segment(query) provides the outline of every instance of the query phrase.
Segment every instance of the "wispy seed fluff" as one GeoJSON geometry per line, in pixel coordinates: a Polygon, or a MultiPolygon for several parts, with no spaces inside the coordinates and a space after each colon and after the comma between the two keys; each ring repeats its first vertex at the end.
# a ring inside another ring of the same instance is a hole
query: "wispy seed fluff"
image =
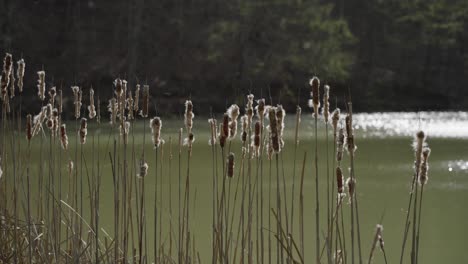
{"type": "Polygon", "coordinates": [[[234,176],[235,156],[233,152],[230,152],[228,156],[227,163],[227,175],[230,179],[231,178],[234,176]]]}
{"type": "Polygon", "coordinates": [[[114,80],[115,92],[115,93],[117,97],[118,98],[123,97],[121,96],[125,93],[124,92],[122,81],[120,78],[118,78],[114,80]]]}
{"type": "Polygon", "coordinates": [[[376,230],[373,241],[371,249],[370,258],[370,262],[368,263],[371,263],[373,258],[375,248],[376,248],[378,241],[380,244],[381,249],[383,249],[383,240],[382,236],[383,226],[377,223],[376,230]]]}
{"type": "Polygon", "coordinates": [[[48,106],[44,106],[41,110],[38,115],[34,116],[33,121],[33,125],[32,136],[36,136],[42,129],[42,123],[46,120],[47,116],[48,106]]]}
{"type": "Polygon", "coordinates": [[[344,138],[344,129],[340,127],[337,139],[337,143],[336,158],[337,162],[341,162],[343,156],[344,138]]]}
{"type": "Polygon", "coordinates": [[[67,150],[68,148],[68,138],[66,130],[66,125],[64,124],[62,124],[60,128],[60,137],[61,145],[64,150],[67,150]]]}
{"type": "Polygon", "coordinates": [[[68,167],[69,178],[70,177],[71,177],[73,172],[74,166],[74,164],[72,160],[69,160],[68,164],[67,168],[68,167]]]}
{"type": "Polygon", "coordinates": [[[162,142],[163,144],[163,142],[160,137],[161,130],[162,126],[162,122],[160,118],[158,117],[154,117],[154,118],[150,120],[150,126],[152,135],[152,139],[154,146],[155,149],[159,147],[162,142]]]}
{"type": "Polygon", "coordinates": [[[71,86],[72,89],[74,97],[75,113],[75,118],[77,119],[79,118],[81,114],[82,98],[82,93],[81,89],[77,86],[71,86]]]}
{"type": "Polygon", "coordinates": [[[265,147],[267,155],[268,160],[271,160],[272,158],[273,153],[274,153],[271,134],[271,131],[268,131],[268,137],[265,138],[265,147]]]}
{"type": "Polygon", "coordinates": [[[193,105],[191,101],[189,100],[188,99],[185,103],[185,107],[184,122],[186,127],[187,133],[190,133],[192,131],[194,114],[193,111],[193,105]]]}
{"type": "Polygon", "coordinates": [[[263,125],[263,122],[265,114],[265,99],[262,98],[262,99],[257,100],[257,104],[259,104],[255,107],[256,113],[256,114],[262,125],[263,125]]]}
{"type": "Polygon", "coordinates": [[[122,122],[119,128],[120,130],[120,134],[125,145],[126,144],[128,143],[128,136],[130,128],[130,122],[126,121],[125,121],[123,122],[122,122]]]}
{"type": "Polygon", "coordinates": [[[329,101],[329,95],[330,87],[327,85],[325,85],[324,88],[323,105],[322,113],[324,118],[325,123],[328,123],[329,121],[329,114],[330,116],[329,109],[330,108],[329,101]]]}
{"type": "Polygon", "coordinates": [[[10,82],[11,71],[12,65],[12,55],[8,53],[6,53],[3,63],[3,68],[0,80],[1,96],[3,100],[6,100],[7,93],[7,89],[10,82]]]}
{"type": "Polygon", "coordinates": [[[245,143],[247,141],[247,137],[248,119],[247,115],[243,115],[241,118],[242,131],[241,132],[241,139],[242,143],[245,143]]]}
{"type": "Polygon", "coordinates": [[[229,125],[229,129],[230,133],[229,134],[229,138],[230,140],[234,139],[237,134],[237,119],[239,115],[239,109],[238,105],[234,104],[228,108],[227,112],[229,116],[230,120],[229,125]]]}
{"type": "Polygon", "coordinates": [[[148,117],[149,101],[149,85],[145,85],[143,86],[142,97],[142,108],[140,112],[140,115],[145,118],[148,117]]]}
{"type": "Polygon", "coordinates": [[[18,66],[17,71],[17,76],[18,80],[17,84],[19,89],[19,92],[22,93],[23,91],[23,87],[24,83],[23,82],[25,70],[25,63],[23,59],[20,59],[17,63],[18,66]]]}
{"type": "Polygon", "coordinates": [[[213,118],[207,120],[210,125],[211,136],[208,142],[210,146],[215,146],[216,142],[217,132],[217,120],[213,118]]]}
{"type": "Polygon", "coordinates": [[[137,83],[136,87],[134,99],[134,110],[137,114],[138,113],[139,107],[139,103],[140,89],[140,85],[138,84],[137,83]]]}
{"type": "Polygon", "coordinates": [[[86,118],[82,118],[81,120],[79,132],[80,142],[81,144],[85,144],[86,143],[87,129],[87,120],[86,118]]]}
{"type": "Polygon", "coordinates": [[[128,97],[126,100],[127,102],[126,104],[128,112],[127,118],[129,119],[127,120],[133,120],[134,118],[134,100],[132,96],[132,92],[130,91],[129,90],[128,97]]]}
{"type": "Polygon", "coordinates": [[[118,106],[117,102],[115,98],[111,98],[109,101],[108,107],[108,111],[110,114],[110,124],[113,125],[117,124],[117,111],[118,106]]]}
{"type": "Polygon", "coordinates": [[[314,115],[317,119],[318,116],[320,104],[319,99],[320,93],[319,95],[319,90],[320,82],[318,78],[314,76],[310,81],[309,83],[310,85],[312,90],[311,93],[312,100],[309,101],[309,106],[314,108],[314,115]]]}
{"type": "Polygon", "coordinates": [[[355,185],[356,183],[354,179],[350,177],[348,177],[346,181],[346,183],[348,190],[349,198],[349,202],[352,203],[352,199],[355,193],[355,185]]]}
{"type": "Polygon", "coordinates": [[[50,88],[49,92],[48,90],[49,97],[49,101],[52,106],[55,106],[55,98],[57,94],[55,85],[54,87],[50,88]]]}
{"type": "Polygon", "coordinates": [[[49,115],[49,119],[52,123],[50,127],[49,127],[51,131],[53,137],[57,136],[58,132],[58,127],[59,123],[58,118],[59,117],[58,110],[55,108],[53,108],[50,117],[49,115]]]}
{"type": "Polygon", "coordinates": [[[268,128],[270,133],[270,139],[271,137],[270,143],[272,148],[275,153],[279,153],[281,151],[281,147],[279,135],[278,130],[278,126],[276,114],[276,107],[270,107],[268,111],[269,111],[268,118],[269,116],[269,124],[268,128]]]}
{"type": "Polygon", "coordinates": [[[255,157],[260,157],[260,153],[261,131],[261,125],[260,121],[256,121],[255,124],[254,129],[254,133],[253,137],[252,146],[254,150],[254,152],[253,152],[255,157]]]}
{"type": "Polygon", "coordinates": [[[15,81],[14,70],[14,64],[11,65],[10,74],[9,86],[10,90],[10,98],[13,98],[15,95],[15,83],[16,79],[15,81]]]}
{"type": "Polygon", "coordinates": [[[254,96],[253,94],[249,94],[248,96],[247,94],[247,103],[246,108],[247,122],[248,128],[250,129],[252,122],[253,114],[253,106],[254,96]]]}
{"type": "Polygon", "coordinates": [[[32,132],[32,128],[33,124],[32,119],[32,115],[30,114],[28,114],[26,120],[27,120],[26,125],[26,136],[28,141],[30,141],[33,135],[32,132]]]}
{"type": "Polygon", "coordinates": [[[38,82],[37,86],[38,90],[38,95],[41,101],[44,101],[45,97],[45,71],[39,71],[37,72],[38,76],[38,82]]]}
{"type": "Polygon", "coordinates": [[[142,159],[141,158],[140,163],[138,177],[142,178],[146,177],[148,170],[148,164],[142,159]]]}
{"type": "Polygon", "coordinates": [[[285,147],[284,146],[283,134],[284,130],[284,119],[286,114],[284,109],[281,104],[276,107],[277,131],[280,145],[281,148],[285,147]]]}
{"type": "Polygon", "coordinates": [[[94,101],[94,91],[91,87],[89,94],[90,101],[90,105],[88,107],[89,114],[89,118],[92,119],[95,117],[96,117],[96,111],[94,101]]]}
{"type": "Polygon", "coordinates": [[[424,147],[424,148],[422,151],[422,159],[419,177],[419,181],[420,185],[424,185],[427,183],[428,179],[428,168],[429,170],[428,159],[430,155],[431,151],[432,150],[428,147],[424,147]]]}
{"type": "Polygon", "coordinates": [[[332,120],[333,132],[334,138],[336,138],[337,134],[338,123],[340,119],[340,110],[341,109],[337,108],[333,111],[332,116],[332,120]]]}

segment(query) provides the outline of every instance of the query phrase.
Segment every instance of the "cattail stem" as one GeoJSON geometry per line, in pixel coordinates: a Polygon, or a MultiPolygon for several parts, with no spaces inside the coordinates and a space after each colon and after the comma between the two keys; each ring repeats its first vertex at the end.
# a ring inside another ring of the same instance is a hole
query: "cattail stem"
{"type": "Polygon", "coordinates": [[[318,137],[317,133],[318,131],[317,127],[318,117],[316,113],[315,115],[314,123],[315,133],[315,170],[316,198],[316,207],[315,211],[316,219],[316,263],[320,263],[320,243],[319,224],[320,214],[319,210],[320,208],[319,203],[320,205],[319,198],[319,189],[318,168],[318,137]]]}

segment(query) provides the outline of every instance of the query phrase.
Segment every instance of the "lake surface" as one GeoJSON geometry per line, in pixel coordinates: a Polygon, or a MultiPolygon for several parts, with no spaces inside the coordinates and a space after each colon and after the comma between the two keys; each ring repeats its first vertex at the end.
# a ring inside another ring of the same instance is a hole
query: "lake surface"
{"type": "MultiPolygon", "coordinates": [[[[382,219],[384,240],[389,263],[397,263],[399,259],[405,215],[413,170],[414,154],[411,146],[414,134],[421,129],[427,133],[427,141],[431,149],[429,179],[424,191],[424,203],[421,226],[420,263],[468,263],[468,256],[465,252],[468,241],[468,229],[466,222],[468,211],[465,204],[468,199],[468,112],[422,112],[418,113],[363,113],[354,115],[356,133],[355,140],[357,147],[355,164],[361,224],[361,234],[363,258],[367,261],[376,224],[382,219]]],[[[284,170],[288,204],[291,204],[291,189],[294,181],[298,195],[300,171],[305,151],[307,155],[304,183],[306,263],[313,263],[315,248],[315,191],[313,123],[310,115],[303,115],[300,132],[296,160],[293,144],[295,119],[293,114],[288,114],[285,124],[285,145],[281,157],[280,169],[284,170]],[[296,175],[292,173],[296,161],[296,175]]],[[[198,117],[194,122],[195,141],[191,163],[191,216],[190,227],[203,263],[209,263],[211,246],[212,188],[212,151],[208,144],[209,130],[207,119],[198,117]]],[[[184,125],[182,120],[163,120],[162,136],[165,140],[164,151],[163,174],[158,174],[158,186],[161,190],[158,204],[161,209],[164,229],[163,240],[167,243],[169,235],[169,221],[173,223],[173,233],[177,236],[178,189],[179,173],[176,141],[178,128],[184,125]],[[168,160],[170,151],[169,138],[173,139],[173,159],[170,168],[168,160]],[[169,200],[172,205],[173,216],[169,214],[169,200]]],[[[87,143],[83,150],[89,167],[100,157],[103,181],[101,196],[101,213],[102,229],[112,236],[113,224],[113,191],[110,164],[108,154],[111,149],[113,137],[109,137],[107,128],[96,129],[90,124],[87,143]],[[90,149],[94,137],[97,143],[98,134],[100,138],[99,149],[90,149]]],[[[324,124],[320,121],[318,148],[322,224],[326,222],[326,160],[327,144],[324,124]]],[[[148,234],[152,234],[154,190],[155,156],[148,133],[144,146],[150,170],[146,179],[148,208],[148,234]]],[[[268,181],[270,161],[264,160],[263,165],[263,180],[259,186],[267,199],[268,191],[272,192],[272,206],[275,202],[276,180],[268,181]]],[[[137,123],[132,129],[131,143],[134,139],[136,152],[141,153],[143,143],[143,123],[137,123]]],[[[31,163],[31,171],[39,170],[40,140],[36,137],[32,145],[34,159],[31,163]]],[[[236,175],[240,171],[241,141],[237,138],[232,142],[231,149],[236,155],[236,175]]],[[[70,153],[62,156],[62,170],[65,175],[66,158],[74,159],[75,139],[70,133],[70,153]]],[[[328,150],[330,161],[330,176],[333,170],[331,163],[333,152],[332,134],[329,133],[328,150]]],[[[182,177],[185,177],[187,156],[184,149],[181,162],[182,177]]],[[[349,163],[346,153],[341,167],[347,178],[349,163]]],[[[232,179],[231,199],[233,199],[238,176],[232,179]]],[[[377,251],[374,263],[384,263],[381,253],[377,251]]],[[[239,197],[235,216],[235,231],[239,218],[239,197]]],[[[298,241],[298,224],[294,225],[293,237],[298,241]]],[[[345,205],[345,224],[349,216],[349,205],[345,205]]],[[[135,172],[136,158],[130,165],[129,170],[135,172]]],[[[218,166],[221,171],[222,158],[218,150],[218,166]]],[[[266,220],[268,215],[266,204],[262,211],[266,220]]],[[[42,156],[49,152],[47,148],[42,148],[42,156]]],[[[257,163],[252,161],[253,172],[257,167],[257,163]]],[[[75,125],[70,123],[69,130],[75,125]]],[[[46,137],[43,142],[48,146],[46,137]]],[[[297,212],[294,218],[297,224],[297,212]]],[[[274,170],[271,175],[277,176],[274,170]]]]}

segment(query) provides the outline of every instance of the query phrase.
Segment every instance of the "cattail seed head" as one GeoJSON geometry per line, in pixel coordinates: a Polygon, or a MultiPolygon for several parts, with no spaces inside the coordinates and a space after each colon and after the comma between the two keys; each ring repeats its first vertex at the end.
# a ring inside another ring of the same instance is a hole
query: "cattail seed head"
{"type": "Polygon", "coordinates": [[[128,144],[128,136],[131,124],[127,121],[123,121],[125,122],[122,122],[119,128],[120,128],[120,134],[124,143],[124,144],[128,144]]]}
{"type": "Polygon", "coordinates": [[[352,121],[352,116],[351,112],[349,113],[348,113],[345,120],[346,132],[346,141],[347,149],[348,153],[355,152],[357,148],[354,142],[353,126],[352,121]]]}
{"type": "Polygon", "coordinates": [[[270,143],[272,148],[275,153],[279,153],[281,151],[281,147],[279,135],[278,130],[278,125],[276,111],[276,107],[270,107],[268,111],[269,111],[268,115],[269,119],[269,126],[268,126],[270,133],[271,141],[270,143]]]}
{"type": "Polygon", "coordinates": [[[87,120],[86,118],[82,118],[80,124],[79,134],[80,140],[80,144],[84,144],[86,143],[87,129],[87,120]]]}
{"type": "Polygon", "coordinates": [[[20,59],[17,63],[18,66],[17,71],[17,75],[18,81],[17,86],[18,84],[19,92],[21,93],[23,92],[23,88],[24,84],[23,81],[25,70],[25,63],[23,59],[20,59]]]}
{"type": "Polygon", "coordinates": [[[90,100],[90,105],[88,107],[89,114],[89,118],[92,119],[95,117],[96,117],[96,111],[94,101],[94,91],[91,87],[89,94],[90,100]]]}
{"type": "Polygon", "coordinates": [[[38,95],[41,101],[44,101],[45,97],[45,71],[39,71],[37,72],[38,76],[38,82],[37,86],[38,90],[38,95]]]}
{"type": "Polygon", "coordinates": [[[337,141],[337,145],[336,158],[337,162],[340,162],[342,159],[343,155],[344,137],[344,132],[343,128],[340,128],[338,134],[337,141]]]}
{"type": "Polygon", "coordinates": [[[263,121],[265,113],[265,99],[262,98],[262,99],[257,100],[257,104],[259,104],[255,107],[257,115],[257,116],[261,123],[263,123],[263,121]]]}
{"type": "Polygon", "coordinates": [[[208,143],[209,143],[210,146],[215,146],[216,142],[217,130],[217,120],[213,118],[207,120],[210,125],[211,136],[208,143]]]}
{"type": "Polygon", "coordinates": [[[276,108],[277,129],[278,138],[279,138],[280,147],[283,148],[284,146],[283,134],[284,130],[284,119],[286,114],[284,109],[283,109],[282,105],[278,105],[276,108]]]}
{"type": "Polygon", "coordinates": [[[127,104],[126,104],[128,112],[128,117],[127,115],[128,120],[133,120],[134,118],[134,101],[132,96],[132,92],[130,91],[129,91],[127,100],[127,104]]]}
{"type": "Polygon", "coordinates": [[[139,170],[138,177],[143,178],[145,178],[147,175],[148,171],[148,167],[149,167],[147,163],[142,158],[140,161],[140,165],[139,170]]]}
{"type": "Polygon", "coordinates": [[[251,122],[252,124],[253,112],[253,107],[254,95],[252,94],[248,94],[250,95],[247,95],[246,116],[247,114],[247,124],[250,130],[251,122]]]}
{"type": "Polygon", "coordinates": [[[219,140],[221,148],[224,148],[227,137],[225,136],[223,130],[224,132],[224,125],[225,124],[221,123],[219,125],[219,140]]]}
{"type": "Polygon", "coordinates": [[[241,136],[241,140],[244,144],[247,140],[247,136],[248,132],[247,131],[248,123],[248,119],[247,115],[243,115],[241,118],[242,131],[241,136]]]}
{"type": "Polygon", "coordinates": [[[33,120],[33,124],[32,135],[33,136],[37,135],[42,129],[42,123],[46,120],[47,116],[48,106],[44,106],[41,110],[38,115],[34,116],[33,120]]]}
{"type": "Polygon", "coordinates": [[[49,103],[53,106],[55,106],[55,98],[57,94],[55,85],[54,87],[50,88],[49,93],[48,91],[49,97],[49,103]]]}
{"type": "Polygon", "coordinates": [[[191,156],[192,155],[193,143],[195,140],[194,134],[191,132],[189,132],[187,136],[188,137],[184,139],[184,143],[183,145],[188,147],[189,156],[191,156]]]}
{"type": "Polygon", "coordinates": [[[62,124],[60,128],[60,137],[61,145],[64,150],[67,150],[68,148],[68,138],[66,130],[66,125],[64,124],[62,124]]]}
{"type": "Polygon", "coordinates": [[[230,119],[229,126],[229,131],[230,131],[229,135],[229,139],[232,140],[237,134],[237,119],[239,115],[239,108],[235,103],[228,108],[227,113],[230,119]]]}
{"type": "Polygon", "coordinates": [[[10,94],[10,98],[13,98],[15,95],[15,81],[16,81],[14,76],[14,64],[11,65],[9,81],[10,94]]]}
{"type": "Polygon", "coordinates": [[[424,185],[427,183],[428,179],[428,172],[429,168],[428,159],[430,155],[431,151],[432,150],[428,147],[424,147],[422,151],[422,159],[421,166],[419,174],[419,183],[420,185],[424,185]]]}
{"type": "Polygon", "coordinates": [[[123,84],[121,79],[119,78],[118,78],[114,80],[115,92],[115,93],[117,97],[118,98],[122,97],[122,96],[124,93],[123,84]]]}
{"type": "Polygon", "coordinates": [[[337,186],[338,194],[343,194],[344,190],[344,180],[342,171],[340,167],[337,167],[336,170],[336,174],[337,186]]]}
{"type": "Polygon", "coordinates": [[[10,83],[11,70],[12,66],[12,55],[8,53],[6,53],[3,63],[3,68],[0,80],[0,87],[2,100],[6,100],[7,93],[8,93],[7,89],[10,83]]]}
{"type": "Polygon", "coordinates": [[[154,118],[150,120],[150,126],[152,134],[152,139],[154,146],[155,149],[159,147],[162,142],[160,135],[161,131],[162,123],[161,119],[158,117],[154,117],[154,118]]]}
{"type": "Polygon", "coordinates": [[[110,114],[110,124],[113,125],[117,124],[117,109],[118,107],[117,102],[115,98],[111,98],[109,101],[108,107],[108,111],[110,114]]]}
{"type": "Polygon", "coordinates": [[[340,110],[341,109],[337,108],[333,111],[332,116],[332,122],[334,137],[336,137],[337,133],[338,123],[340,119],[340,110]]]}
{"type": "Polygon", "coordinates": [[[261,131],[261,125],[260,121],[256,121],[255,123],[254,130],[253,140],[252,144],[254,149],[254,156],[256,157],[260,157],[260,153],[261,131]]]}
{"type": "Polygon", "coordinates": [[[193,125],[193,120],[194,116],[193,109],[193,105],[191,101],[189,100],[188,99],[185,103],[185,115],[184,113],[185,123],[186,129],[188,134],[191,133],[193,125]]]}
{"type": "Polygon", "coordinates": [[[329,121],[329,107],[330,109],[329,100],[329,95],[330,87],[327,85],[325,85],[324,88],[323,105],[322,113],[324,118],[325,123],[328,123],[329,121]]]}
{"type": "Polygon", "coordinates": [[[12,59],[12,55],[10,53],[6,53],[4,58],[3,67],[3,71],[9,76],[12,70],[12,63],[13,65],[12,59]]]}
{"type": "Polygon", "coordinates": [[[268,131],[268,136],[269,137],[265,138],[265,146],[267,154],[268,161],[269,160],[271,160],[274,152],[272,144],[272,140],[271,131],[268,131]]]}
{"type": "Polygon", "coordinates": [[[230,179],[231,178],[234,176],[234,172],[235,160],[234,162],[235,156],[233,152],[230,152],[228,156],[227,165],[227,175],[230,179]]]}
{"type": "Polygon", "coordinates": [[[134,111],[137,113],[139,109],[139,104],[140,90],[140,86],[138,83],[136,86],[134,101],[134,111]]]}
{"type": "Polygon", "coordinates": [[[148,117],[149,101],[149,85],[145,85],[143,86],[142,97],[142,108],[140,112],[140,115],[145,118],[148,117]]]}
{"type": "Polygon", "coordinates": [[[28,141],[30,141],[33,135],[32,134],[32,124],[33,126],[32,118],[31,114],[28,114],[26,120],[27,120],[26,125],[26,136],[28,141]]]}
{"type": "Polygon", "coordinates": [[[349,199],[350,203],[352,203],[352,200],[355,193],[355,185],[356,183],[354,179],[350,177],[348,177],[346,181],[346,184],[348,189],[349,199]]]}
{"type": "Polygon", "coordinates": [[[309,83],[311,87],[311,94],[312,100],[309,104],[310,106],[314,108],[314,115],[317,119],[320,105],[319,98],[320,94],[319,93],[320,80],[316,77],[314,76],[310,81],[309,83]]]}
{"type": "Polygon", "coordinates": [[[71,87],[74,95],[75,114],[75,116],[76,120],[77,119],[80,117],[81,113],[81,104],[82,106],[81,100],[82,96],[81,93],[82,93],[80,88],[77,86],[73,86],[71,87]]]}
{"type": "Polygon", "coordinates": [[[413,143],[413,147],[415,152],[415,167],[416,175],[419,175],[420,171],[419,172],[421,164],[422,152],[425,145],[426,136],[424,132],[422,131],[417,132],[417,133],[413,143]]]}

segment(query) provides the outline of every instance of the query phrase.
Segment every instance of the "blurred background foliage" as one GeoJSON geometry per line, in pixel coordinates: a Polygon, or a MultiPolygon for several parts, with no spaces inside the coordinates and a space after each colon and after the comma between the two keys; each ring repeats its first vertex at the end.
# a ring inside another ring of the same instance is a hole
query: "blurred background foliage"
{"type": "Polygon", "coordinates": [[[332,86],[332,97],[340,103],[350,90],[357,111],[460,110],[468,108],[468,0],[388,0],[339,0],[329,1],[309,0],[235,0],[231,1],[213,0],[85,0],[81,1],[61,0],[1,0],[0,5],[0,52],[12,52],[16,61],[23,56],[26,62],[26,111],[36,112],[40,105],[36,97],[36,71],[44,69],[48,86],[62,87],[66,95],[71,95],[70,86],[74,84],[82,86],[85,92],[92,86],[104,100],[112,95],[112,82],[116,77],[127,78],[132,89],[136,83],[149,83],[157,112],[179,114],[183,100],[189,96],[195,101],[198,113],[207,114],[211,110],[221,112],[229,102],[243,103],[245,96],[249,91],[290,107],[298,102],[304,106],[309,96],[307,81],[313,74],[332,86]]]}

